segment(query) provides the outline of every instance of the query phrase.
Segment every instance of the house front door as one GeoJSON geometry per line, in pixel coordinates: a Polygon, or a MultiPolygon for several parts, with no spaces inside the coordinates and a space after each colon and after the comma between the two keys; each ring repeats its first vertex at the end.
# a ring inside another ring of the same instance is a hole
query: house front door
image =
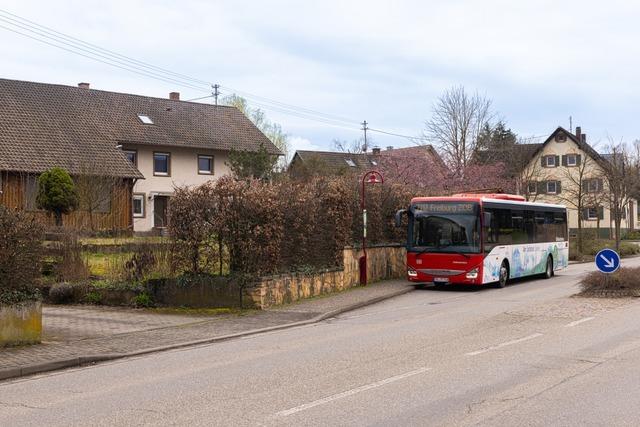
{"type": "Polygon", "coordinates": [[[169,196],[154,196],[154,228],[166,228],[168,224],[168,220],[167,216],[168,212],[169,196]]]}

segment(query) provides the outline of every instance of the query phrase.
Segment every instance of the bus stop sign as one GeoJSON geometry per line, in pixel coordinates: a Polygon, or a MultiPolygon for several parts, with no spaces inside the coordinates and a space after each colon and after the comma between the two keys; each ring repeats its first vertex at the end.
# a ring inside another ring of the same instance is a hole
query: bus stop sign
{"type": "Polygon", "coordinates": [[[620,258],[619,254],[615,251],[611,249],[603,249],[597,253],[595,259],[596,266],[600,272],[608,274],[615,272],[620,266],[620,258]]]}

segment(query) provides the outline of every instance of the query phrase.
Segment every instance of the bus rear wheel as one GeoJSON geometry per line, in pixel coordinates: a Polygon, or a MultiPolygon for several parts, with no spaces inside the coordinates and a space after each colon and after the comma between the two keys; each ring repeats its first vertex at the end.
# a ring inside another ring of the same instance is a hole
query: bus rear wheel
{"type": "Polygon", "coordinates": [[[553,260],[551,256],[548,256],[545,270],[544,277],[545,279],[549,279],[553,277],[554,275],[553,264],[553,260]]]}
{"type": "Polygon", "coordinates": [[[509,276],[509,266],[506,260],[502,262],[499,272],[499,280],[497,283],[497,287],[502,288],[506,287],[508,282],[509,276]]]}

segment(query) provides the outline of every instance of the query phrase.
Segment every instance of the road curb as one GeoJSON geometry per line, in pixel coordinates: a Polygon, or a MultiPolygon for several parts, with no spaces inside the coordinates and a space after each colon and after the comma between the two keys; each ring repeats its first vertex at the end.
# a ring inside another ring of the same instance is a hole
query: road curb
{"type": "Polygon", "coordinates": [[[386,295],[376,297],[321,314],[311,319],[263,328],[255,329],[242,332],[197,340],[145,349],[126,353],[119,353],[76,356],[72,358],[55,360],[48,362],[4,369],[0,369],[0,381],[69,368],[76,367],[119,359],[144,355],[159,352],[219,342],[274,331],[288,329],[317,323],[344,313],[371,305],[414,291],[414,287],[407,285],[407,287],[386,295]]]}

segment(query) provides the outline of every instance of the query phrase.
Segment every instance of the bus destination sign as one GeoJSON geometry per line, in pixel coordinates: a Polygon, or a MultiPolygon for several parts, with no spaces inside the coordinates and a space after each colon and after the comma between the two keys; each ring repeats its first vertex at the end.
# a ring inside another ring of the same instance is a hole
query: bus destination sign
{"type": "Polygon", "coordinates": [[[454,202],[445,202],[443,203],[417,203],[414,208],[414,210],[426,213],[441,214],[475,214],[476,210],[475,211],[476,203],[454,202]]]}

